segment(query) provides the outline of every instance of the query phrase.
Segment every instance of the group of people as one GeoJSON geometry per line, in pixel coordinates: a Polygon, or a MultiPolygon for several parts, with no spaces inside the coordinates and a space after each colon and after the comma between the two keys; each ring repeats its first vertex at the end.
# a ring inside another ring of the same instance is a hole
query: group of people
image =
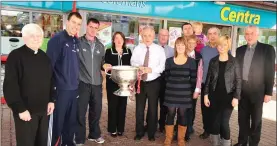
{"type": "MultiPolygon", "coordinates": [[[[155,141],[155,134],[159,125],[159,131],[165,133],[164,146],[170,146],[174,136],[178,141],[178,146],[184,146],[194,131],[193,126],[197,99],[200,95],[204,133],[199,136],[203,139],[210,137],[213,146],[231,146],[229,121],[234,107],[239,106],[239,134],[238,143],[234,146],[258,146],[261,134],[262,112],[263,102],[270,102],[273,90],[275,63],[275,51],[272,46],[258,42],[259,30],[257,26],[247,26],[245,30],[245,37],[247,44],[236,49],[236,58],[230,54],[231,42],[230,36],[220,36],[220,30],[214,26],[207,31],[207,38],[202,32],[202,24],[197,22],[192,24],[185,22],[182,27],[184,36],[177,39],[174,48],[167,46],[169,34],[167,29],[161,29],[158,36],[159,44],[154,44],[155,32],[152,27],[145,27],[141,33],[143,42],[132,51],[126,47],[125,35],[121,32],[115,32],[112,38],[112,47],[106,50],[103,45],[96,36],[100,24],[97,19],[89,18],[87,22],[86,34],[78,38],[76,35],[79,31],[82,23],[82,16],[77,12],[71,12],[68,16],[65,30],[58,33],[49,40],[46,54],[38,48],[42,46],[43,30],[36,24],[28,24],[23,27],[22,34],[25,45],[11,52],[6,63],[3,90],[8,106],[12,109],[15,123],[17,146],[43,146],[50,145],[55,146],[59,145],[68,146],[83,145],[87,139],[98,143],[104,143],[99,124],[102,108],[102,76],[101,71],[110,71],[112,66],[129,65],[138,67],[141,73],[140,92],[136,94],[136,124],[135,128],[136,132],[134,140],[140,140],[147,131],[149,141],[155,141]],[[88,116],[89,132],[87,137],[86,130],[86,114],[88,110],[88,116]],[[158,120],[158,102],[160,106],[160,117],[158,120]],[[146,119],[145,114],[146,100],[148,104],[146,119]],[[53,120],[48,121],[49,117],[53,112],[53,120]],[[177,120],[175,125],[176,112],[177,120]]],[[[124,135],[127,97],[119,97],[112,93],[118,89],[118,85],[108,76],[106,76],[106,85],[108,104],[108,125],[107,129],[111,136],[115,137],[124,135]]]]}

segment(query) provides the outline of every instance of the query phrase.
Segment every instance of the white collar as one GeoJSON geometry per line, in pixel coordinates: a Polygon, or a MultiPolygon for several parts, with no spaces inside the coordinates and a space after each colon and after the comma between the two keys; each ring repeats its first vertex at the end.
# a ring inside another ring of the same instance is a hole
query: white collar
{"type": "MultiPolygon", "coordinates": [[[[143,46],[146,48],[147,47],[146,44],[143,43],[143,46]]],[[[150,47],[155,43],[153,43],[148,46],[149,47],[150,47]]]]}
{"type": "Polygon", "coordinates": [[[195,50],[194,50],[188,54],[189,56],[190,57],[195,56],[195,50]]]}

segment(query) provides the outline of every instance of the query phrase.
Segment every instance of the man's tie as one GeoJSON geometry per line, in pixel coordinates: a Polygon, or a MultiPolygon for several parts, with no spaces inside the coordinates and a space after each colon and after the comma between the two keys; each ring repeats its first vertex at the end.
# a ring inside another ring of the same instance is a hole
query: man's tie
{"type": "MultiPolygon", "coordinates": [[[[147,51],[145,55],[144,62],[143,66],[146,67],[148,67],[149,59],[149,48],[147,45],[146,49],[147,47],[147,51]]],[[[142,75],[142,80],[145,81],[146,81],[147,77],[147,73],[146,73],[142,75]]]]}

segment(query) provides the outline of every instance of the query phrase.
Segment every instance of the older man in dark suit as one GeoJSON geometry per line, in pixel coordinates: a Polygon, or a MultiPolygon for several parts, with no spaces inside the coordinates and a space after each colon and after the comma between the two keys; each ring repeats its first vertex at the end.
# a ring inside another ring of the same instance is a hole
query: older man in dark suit
{"type": "Polygon", "coordinates": [[[248,26],[245,30],[245,38],[248,44],[238,48],[236,52],[236,56],[240,65],[242,73],[243,82],[242,83],[242,92],[241,99],[239,102],[239,119],[238,117],[239,125],[239,134],[238,143],[234,146],[246,146],[249,141],[249,146],[258,146],[260,140],[262,123],[262,117],[263,103],[266,103],[270,101],[272,96],[274,80],[275,56],[275,52],[274,48],[270,45],[264,44],[257,41],[259,34],[259,28],[255,26],[248,26]],[[250,118],[251,120],[251,126],[250,123],[250,118]]]}

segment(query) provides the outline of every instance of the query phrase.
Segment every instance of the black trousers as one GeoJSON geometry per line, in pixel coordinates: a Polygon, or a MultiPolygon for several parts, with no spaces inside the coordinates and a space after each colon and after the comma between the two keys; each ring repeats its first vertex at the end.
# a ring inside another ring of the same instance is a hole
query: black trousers
{"type": "MultiPolygon", "coordinates": [[[[210,112],[211,114],[211,120],[212,126],[211,124],[211,129],[210,133],[214,135],[219,135],[226,140],[229,140],[230,138],[230,128],[229,123],[230,119],[233,109],[231,106],[223,109],[218,109],[216,104],[214,108],[213,106],[210,112]]],[[[211,104],[213,104],[212,102],[211,104]]]]}
{"type": "Polygon", "coordinates": [[[203,128],[205,132],[210,133],[211,129],[210,114],[210,110],[209,108],[205,106],[204,101],[204,88],[205,88],[204,84],[202,84],[201,91],[201,108],[202,114],[203,128]]]}
{"type": "MultiPolygon", "coordinates": [[[[126,109],[127,101],[127,97],[123,97],[114,95],[113,92],[117,89],[112,85],[108,85],[106,86],[107,90],[108,108],[108,132],[114,133],[115,132],[124,132],[125,125],[126,109]]],[[[118,85],[117,88],[118,89],[119,89],[118,85]]]]}
{"type": "Polygon", "coordinates": [[[145,82],[141,81],[140,88],[140,94],[137,94],[136,97],[136,134],[142,136],[144,135],[144,114],[146,101],[148,98],[148,108],[147,112],[148,118],[147,125],[148,123],[147,133],[148,131],[148,137],[154,137],[155,131],[156,133],[157,121],[157,114],[158,98],[160,86],[160,82],[159,78],[149,82],[145,82]]]}
{"type": "Polygon", "coordinates": [[[83,82],[79,82],[79,93],[78,104],[77,113],[78,125],[78,129],[76,133],[76,137],[75,139],[77,144],[84,143],[86,139],[86,115],[88,104],[89,106],[88,122],[89,124],[89,133],[88,138],[95,139],[99,138],[101,134],[100,126],[99,125],[99,121],[101,116],[102,106],[102,85],[97,85],[87,84],[83,82]]]}
{"type": "Polygon", "coordinates": [[[13,114],[15,125],[15,129],[17,146],[47,146],[48,130],[48,117],[46,112],[43,114],[31,114],[31,118],[33,118],[29,121],[24,121],[20,119],[18,114],[13,114]]]}
{"type": "Polygon", "coordinates": [[[192,132],[193,131],[193,127],[196,111],[196,107],[197,99],[193,99],[192,102],[192,108],[187,109],[187,130],[186,134],[188,134],[192,132]]]}
{"type": "MultiPolygon", "coordinates": [[[[243,81],[241,99],[239,102],[238,123],[239,121],[239,140],[238,138],[239,143],[243,144],[248,142],[248,138],[249,140],[249,146],[258,146],[260,140],[262,125],[262,120],[263,104],[263,100],[255,100],[251,99],[253,95],[253,91],[251,91],[251,86],[244,82],[243,81]]],[[[263,97],[262,97],[258,97],[256,98],[263,99],[263,97]]]]}
{"type": "MultiPolygon", "coordinates": [[[[160,86],[159,97],[158,95],[159,99],[160,111],[160,116],[159,121],[158,119],[160,129],[162,129],[166,126],[165,125],[167,114],[167,109],[168,109],[167,107],[163,105],[164,101],[165,93],[166,86],[166,82],[164,77],[163,74],[160,78],[160,86]]],[[[148,115],[147,113],[146,120],[146,124],[148,120],[148,115]]]]}
{"type": "Polygon", "coordinates": [[[163,105],[164,101],[165,93],[166,86],[166,82],[164,77],[163,75],[160,79],[160,87],[159,96],[160,112],[159,125],[160,129],[164,129],[165,125],[166,118],[167,112],[167,107],[163,105]]]}

